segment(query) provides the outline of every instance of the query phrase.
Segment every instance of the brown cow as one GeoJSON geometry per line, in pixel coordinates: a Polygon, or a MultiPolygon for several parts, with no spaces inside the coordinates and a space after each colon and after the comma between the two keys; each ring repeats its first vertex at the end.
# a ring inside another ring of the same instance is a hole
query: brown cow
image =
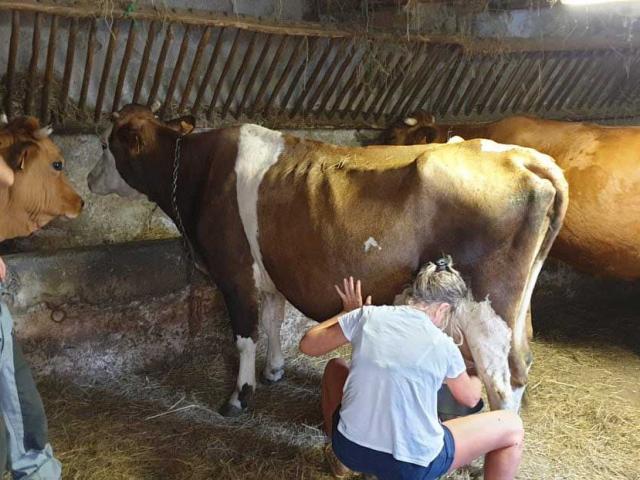
{"type": "Polygon", "coordinates": [[[563,227],[550,254],[583,271],[629,280],[640,279],[640,127],[609,127],[586,123],[554,121],[527,117],[511,117],[496,122],[472,125],[437,125],[430,114],[418,113],[404,120],[404,124],[391,130],[388,142],[395,145],[405,145],[436,142],[445,143],[453,134],[465,138],[487,138],[497,142],[530,147],[552,156],[563,170],[570,187],[571,199],[563,227]]]}
{"type": "Polygon", "coordinates": [[[120,178],[120,187],[112,180],[112,191],[127,193],[131,187],[145,194],[184,227],[186,236],[205,263],[225,299],[240,355],[240,370],[235,390],[222,413],[234,415],[250,405],[255,387],[255,345],[259,317],[264,324],[269,342],[264,377],[271,382],[281,379],[284,365],[279,336],[285,298],[311,319],[324,320],[341,308],[332,285],[349,273],[362,279],[376,303],[390,303],[425,261],[446,252],[454,256],[461,271],[470,278],[473,290],[479,298],[489,297],[495,310],[514,331],[510,352],[511,384],[517,395],[510,390],[491,395],[493,408],[519,407],[521,392],[526,382],[529,354],[524,321],[532,289],[551,243],[559,231],[566,207],[566,183],[560,170],[549,157],[530,149],[503,146],[484,140],[448,145],[352,148],[301,139],[251,124],[184,136],[163,124],[145,107],[128,105],[115,115],[103,158],[114,159],[108,163],[118,170],[110,172],[98,164],[88,178],[90,189],[107,174],[120,178]],[[179,218],[172,206],[173,163],[178,161],[177,199],[179,218]]]}
{"type": "Polygon", "coordinates": [[[76,218],[81,211],[84,203],[79,195],[73,190],[64,174],[64,160],[59,150],[49,137],[52,130],[48,127],[40,127],[38,120],[32,117],[19,117],[6,124],[0,125],[0,156],[10,168],[14,181],[11,187],[0,188],[0,241],[10,238],[28,235],[46,224],[56,217],[63,216],[70,218],[76,218]]]}

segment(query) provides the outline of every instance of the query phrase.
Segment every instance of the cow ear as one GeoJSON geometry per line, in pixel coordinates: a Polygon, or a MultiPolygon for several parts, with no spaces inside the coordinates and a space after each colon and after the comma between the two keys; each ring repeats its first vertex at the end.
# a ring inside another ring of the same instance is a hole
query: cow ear
{"type": "Polygon", "coordinates": [[[36,155],[38,147],[34,142],[28,141],[24,141],[22,142],[18,142],[13,145],[9,151],[8,164],[14,171],[18,172],[24,170],[29,159],[36,155]]]}
{"type": "Polygon", "coordinates": [[[195,128],[195,117],[192,115],[187,115],[174,119],[170,120],[166,122],[166,126],[184,135],[191,133],[195,128]]]}

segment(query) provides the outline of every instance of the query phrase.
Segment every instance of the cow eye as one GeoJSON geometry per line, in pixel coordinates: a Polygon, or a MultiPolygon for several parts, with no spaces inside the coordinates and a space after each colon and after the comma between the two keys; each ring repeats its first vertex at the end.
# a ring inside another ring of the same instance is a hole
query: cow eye
{"type": "Polygon", "coordinates": [[[59,171],[63,170],[63,163],[60,161],[56,161],[52,163],[53,168],[57,171],[59,171]]]}

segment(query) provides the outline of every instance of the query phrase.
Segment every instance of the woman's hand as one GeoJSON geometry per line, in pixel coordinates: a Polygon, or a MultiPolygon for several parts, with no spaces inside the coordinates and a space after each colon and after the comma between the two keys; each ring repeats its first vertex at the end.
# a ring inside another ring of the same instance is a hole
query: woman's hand
{"type": "MultiPolygon", "coordinates": [[[[335,288],[343,303],[343,311],[348,312],[354,310],[363,306],[361,282],[358,278],[354,285],[354,277],[343,278],[343,289],[342,291],[338,285],[334,285],[335,288]]],[[[371,305],[372,301],[371,296],[367,296],[364,305],[371,305]]]]}

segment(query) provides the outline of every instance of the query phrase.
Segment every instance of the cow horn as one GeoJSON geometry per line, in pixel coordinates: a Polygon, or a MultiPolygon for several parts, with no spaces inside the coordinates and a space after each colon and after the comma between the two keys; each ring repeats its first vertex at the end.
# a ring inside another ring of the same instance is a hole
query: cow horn
{"type": "Polygon", "coordinates": [[[410,126],[415,126],[418,122],[416,118],[410,117],[408,117],[404,119],[404,121],[405,125],[410,126]]]}
{"type": "Polygon", "coordinates": [[[33,135],[36,139],[40,140],[49,137],[53,131],[53,129],[50,125],[46,125],[48,126],[42,127],[34,131],[33,135]]]}
{"type": "Polygon", "coordinates": [[[5,113],[1,113],[3,114],[0,114],[0,127],[2,127],[8,124],[9,122],[7,115],[5,113]]]}
{"type": "Polygon", "coordinates": [[[151,107],[151,111],[154,113],[156,113],[161,107],[161,102],[157,100],[155,100],[151,107]]]}
{"type": "Polygon", "coordinates": [[[117,112],[112,112],[111,114],[111,118],[112,120],[116,120],[120,118],[120,114],[117,112]]]}

